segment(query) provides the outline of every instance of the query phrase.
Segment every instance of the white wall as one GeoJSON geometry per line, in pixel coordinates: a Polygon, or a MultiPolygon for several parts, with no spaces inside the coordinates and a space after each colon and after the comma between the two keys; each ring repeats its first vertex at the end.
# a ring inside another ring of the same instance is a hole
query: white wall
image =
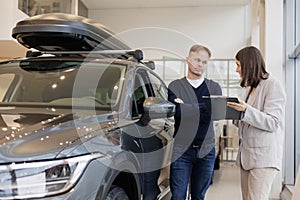
{"type": "MultiPolygon", "coordinates": [[[[133,48],[141,48],[161,49],[164,51],[168,51],[182,57],[185,57],[191,45],[195,43],[200,43],[209,47],[213,53],[213,58],[234,58],[235,54],[240,48],[245,46],[249,40],[250,34],[249,10],[249,6],[207,6],[203,7],[150,8],[128,9],[116,9],[94,10],[89,10],[89,17],[103,24],[116,33],[133,48]]],[[[161,58],[162,53],[151,54],[149,57],[161,58]]]]}
{"type": "Polygon", "coordinates": [[[0,14],[1,22],[0,20],[1,29],[0,36],[0,40],[7,40],[9,37],[10,39],[10,34],[9,30],[11,30],[12,24],[13,13],[7,11],[12,11],[13,9],[13,1],[1,0],[0,1],[1,5],[0,10],[0,14]],[[11,20],[8,20],[9,19],[11,20]]]}
{"type": "Polygon", "coordinates": [[[284,82],[283,50],[283,34],[284,30],[283,29],[283,1],[279,0],[265,0],[266,7],[266,16],[265,23],[266,27],[265,40],[265,50],[266,64],[271,73],[280,80],[284,82]]]}
{"type": "Polygon", "coordinates": [[[17,57],[24,56],[25,54],[25,48],[19,44],[11,37],[12,29],[16,24],[19,21],[27,17],[29,17],[23,13],[23,12],[18,9],[18,1],[16,0],[0,0],[0,24],[1,28],[0,35],[0,59],[4,59],[13,57],[17,57]]]}
{"type": "Polygon", "coordinates": [[[18,9],[18,1],[16,0],[0,0],[0,23],[1,27],[0,36],[0,40],[8,40],[12,39],[11,35],[11,31],[12,29],[18,21],[27,17],[29,17],[28,16],[18,9]]]}

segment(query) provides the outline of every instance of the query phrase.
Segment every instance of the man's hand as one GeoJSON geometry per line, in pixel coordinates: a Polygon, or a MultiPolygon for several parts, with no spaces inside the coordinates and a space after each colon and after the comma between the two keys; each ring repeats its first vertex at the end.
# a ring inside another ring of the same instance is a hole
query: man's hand
{"type": "Polygon", "coordinates": [[[178,98],[177,98],[173,100],[177,103],[183,104],[184,103],[182,99],[178,98]]]}

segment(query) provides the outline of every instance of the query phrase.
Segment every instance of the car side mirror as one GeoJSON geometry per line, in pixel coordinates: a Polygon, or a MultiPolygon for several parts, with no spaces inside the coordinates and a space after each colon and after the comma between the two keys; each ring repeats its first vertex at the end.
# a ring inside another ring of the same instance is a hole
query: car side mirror
{"type": "Polygon", "coordinates": [[[145,126],[149,123],[151,119],[155,119],[162,118],[170,117],[174,116],[175,112],[175,105],[172,103],[168,101],[161,98],[153,97],[150,97],[146,98],[143,104],[143,107],[144,111],[139,122],[141,125],[145,126]]]}
{"type": "Polygon", "coordinates": [[[148,114],[151,120],[152,119],[163,118],[170,117],[174,116],[175,112],[175,105],[172,103],[164,99],[156,97],[147,97],[143,104],[144,112],[148,114]]]}

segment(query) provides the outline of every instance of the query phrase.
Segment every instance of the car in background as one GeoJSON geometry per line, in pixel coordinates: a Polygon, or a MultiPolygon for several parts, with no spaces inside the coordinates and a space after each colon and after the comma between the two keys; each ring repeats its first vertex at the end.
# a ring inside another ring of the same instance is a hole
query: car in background
{"type": "Polygon", "coordinates": [[[144,61],[141,50],[132,50],[105,27],[86,18],[65,14],[43,14],[20,21],[13,30],[12,36],[29,49],[26,57],[4,61],[0,65],[0,199],[51,199],[60,200],[107,199],[128,199],[133,200],[153,198],[155,186],[159,186],[157,199],[168,199],[170,195],[168,169],[171,155],[175,106],[167,100],[167,88],[163,81],[153,72],[153,63],[144,61]]]}

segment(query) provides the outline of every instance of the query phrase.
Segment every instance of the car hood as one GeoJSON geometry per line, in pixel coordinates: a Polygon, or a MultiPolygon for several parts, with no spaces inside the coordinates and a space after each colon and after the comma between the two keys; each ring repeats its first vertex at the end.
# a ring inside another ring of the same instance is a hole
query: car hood
{"type": "Polygon", "coordinates": [[[97,134],[103,134],[102,129],[111,126],[113,120],[111,112],[105,111],[96,114],[84,111],[75,111],[71,109],[36,108],[12,107],[0,107],[0,163],[28,161],[47,159],[52,159],[60,156],[63,150],[65,155],[68,152],[72,152],[77,147],[97,134]]]}

